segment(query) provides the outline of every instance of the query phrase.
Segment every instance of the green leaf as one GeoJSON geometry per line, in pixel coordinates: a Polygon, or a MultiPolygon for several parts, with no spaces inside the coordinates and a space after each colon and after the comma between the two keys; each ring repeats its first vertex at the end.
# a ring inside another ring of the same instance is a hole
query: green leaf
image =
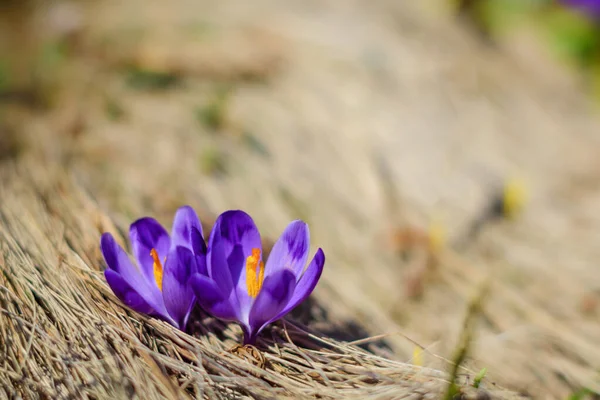
{"type": "Polygon", "coordinates": [[[475,388],[479,388],[481,383],[485,376],[487,372],[487,368],[483,368],[475,377],[473,383],[473,387],[475,388]]]}

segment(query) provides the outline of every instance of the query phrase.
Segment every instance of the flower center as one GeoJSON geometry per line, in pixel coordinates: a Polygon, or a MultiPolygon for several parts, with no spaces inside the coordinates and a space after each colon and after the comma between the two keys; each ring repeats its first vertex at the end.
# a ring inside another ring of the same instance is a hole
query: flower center
{"type": "Polygon", "coordinates": [[[246,260],[246,283],[248,295],[253,298],[257,296],[261,289],[263,283],[264,277],[264,263],[260,260],[261,254],[261,250],[257,248],[252,248],[252,254],[246,260]]]}
{"type": "MultiPolygon", "coordinates": [[[[153,259],[153,271],[155,280],[157,285],[160,291],[161,289],[162,292],[163,271],[163,267],[161,262],[160,261],[157,251],[153,248],[150,253],[153,259]]],[[[165,260],[166,262],[166,257],[165,260]]]]}

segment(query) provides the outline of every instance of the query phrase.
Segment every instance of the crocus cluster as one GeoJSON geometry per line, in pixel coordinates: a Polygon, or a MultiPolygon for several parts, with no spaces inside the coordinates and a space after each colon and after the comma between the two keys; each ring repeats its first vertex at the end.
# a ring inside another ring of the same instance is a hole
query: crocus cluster
{"type": "Polygon", "coordinates": [[[201,224],[192,207],[184,206],[175,215],[171,235],[153,218],[142,218],[132,223],[129,233],[132,251],[136,261],[137,267],[110,233],[102,234],[101,249],[107,265],[105,272],[106,280],[117,297],[133,310],[165,320],[179,329],[184,330],[194,305],[198,304],[215,317],[225,320],[238,322],[242,326],[245,344],[254,343],[258,334],[270,323],[282,318],[311,294],[321,276],[326,258],[320,248],[306,268],[309,252],[309,230],[307,224],[300,220],[291,222],[273,247],[269,257],[265,262],[259,231],[249,215],[240,210],[226,211],[217,218],[206,247],[201,224]]]}

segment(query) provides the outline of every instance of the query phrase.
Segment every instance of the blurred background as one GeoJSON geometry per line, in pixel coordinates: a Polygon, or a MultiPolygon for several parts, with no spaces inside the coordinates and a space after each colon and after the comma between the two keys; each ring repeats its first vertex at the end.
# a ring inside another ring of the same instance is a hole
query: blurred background
{"type": "Polygon", "coordinates": [[[327,256],[326,270],[313,300],[296,315],[316,329],[343,340],[356,340],[371,335],[390,334],[370,349],[399,360],[446,370],[458,343],[469,301],[486,287],[472,332],[468,365],[475,372],[487,367],[490,381],[535,397],[583,396],[599,391],[600,338],[600,116],[600,1],[502,0],[380,0],[232,1],[0,0],[0,169],[19,159],[44,168],[59,166],[88,191],[121,228],[142,215],[154,215],[167,224],[179,205],[192,204],[208,224],[223,210],[240,207],[252,215],[266,238],[275,239],[291,219],[303,218],[310,224],[313,250],[322,246],[327,256]]]}

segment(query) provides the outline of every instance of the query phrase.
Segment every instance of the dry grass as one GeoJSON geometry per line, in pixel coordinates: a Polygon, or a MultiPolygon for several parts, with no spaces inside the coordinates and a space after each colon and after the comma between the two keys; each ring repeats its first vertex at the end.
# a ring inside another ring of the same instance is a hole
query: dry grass
{"type": "MultiPolygon", "coordinates": [[[[24,397],[119,397],[234,396],[279,397],[439,398],[446,393],[453,359],[465,359],[455,382],[467,391],[476,374],[485,367],[484,389],[502,399],[516,396],[497,387],[539,398],[564,398],[585,386],[598,391],[600,295],[597,270],[600,253],[599,129],[575,77],[550,59],[524,31],[512,47],[482,45],[456,22],[441,13],[442,0],[416,2],[328,0],[318,2],[259,0],[253,2],[175,1],[167,11],[162,2],[97,0],[60,15],[80,15],[63,38],[45,24],[35,22],[31,40],[65,40],[68,55],[32,88],[42,103],[1,98],[0,135],[1,354],[0,386],[24,397]],[[313,245],[325,248],[328,263],[312,300],[287,320],[265,333],[258,353],[237,348],[239,330],[203,316],[190,337],[159,322],[134,315],[120,305],[104,283],[98,241],[101,231],[111,231],[124,242],[130,221],[149,214],[168,225],[175,209],[184,203],[196,207],[208,229],[214,216],[226,209],[241,208],[252,214],[266,239],[276,237],[290,220],[303,217],[310,225],[313,245]],[[512,220],[481,218],[494,204],[502,180],[517,175],[524,178],[531,196],[523,214],[512,220]],[[490,292],[476,315],[464,315],[474,294],[487,281],[490,292]],[[429,246],[430,221],[444,227],[448,240],[429,246]]],[[[37,18],[56,14],[47,5],[37,18]]]]}
{"type": "MultiPolygon", "coordinates": [[[[4,164],[0,172],[1,191],[0,232],[0,313],[0,385],[6,398],[141,398],[145,399],[176,398],[319,398],[328,399],[439,398],[448,385],[446,375],[439,371],[390,360],[373,354],[353,345],[335,341],[291,320],[284,320],[265,333],[256,348],[236,346],[240,339],[240,330],[197,312],[189,334],[177,330],[165,323],[138,315],[125,309],[110,291],[101,274],[102,263],[98,248],[99,235],[104,230],[120,232],[91,199],[60,170],[48,171],[39,163],[4,164]]],[[[475,398],[477,391],[462,384],[465,398],[475,398]]],[[[500,390],[493,388],[490,393],[500,396],[500,390]]]]}

